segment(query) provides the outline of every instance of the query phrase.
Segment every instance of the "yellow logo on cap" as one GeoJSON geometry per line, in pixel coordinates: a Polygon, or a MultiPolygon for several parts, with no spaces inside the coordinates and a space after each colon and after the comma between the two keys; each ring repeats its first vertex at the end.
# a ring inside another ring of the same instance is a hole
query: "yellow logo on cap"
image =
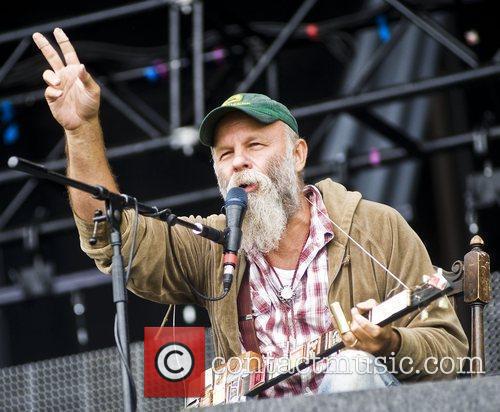
{"type": "Polygon", "coordinates": [[[223,106],[232,105],[236,105],[242,101],[243,99],[243,94],[237,94],[228,98],[222,105],[223,106]]]}

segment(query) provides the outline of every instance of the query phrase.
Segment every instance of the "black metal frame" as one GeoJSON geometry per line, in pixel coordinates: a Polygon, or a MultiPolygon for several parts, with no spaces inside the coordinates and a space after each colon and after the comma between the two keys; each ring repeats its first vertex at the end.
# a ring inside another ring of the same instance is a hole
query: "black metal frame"
{"type": "MultiPolygon", "coordinates": [[[[387,4],[380,8],[380,12],[394,9],[410,22],[420,28],[454,54],[467,65],[474,68],[451,74],[361,93],[363,88],[395,45],[407,26],[403,20],[394,31],[391,41],[380,46],[353,85],[349,87],[347,95],[330,101],[294,108],[292,112],[296,118],[327,113],[331,115],[345,111],[395,143],[396,147],[382,151],[382,164],[471,144],[473,132],[422,143],[417,142],[403,130],[389,123],[368,110],[369,106],[466,85],[473,82],[490,80],[500,77],[500,65],[490,65],[479,68],[475,54],[422,12],[416,12],[397,0],[385,0],[387,4]]],[[[180,126],[179,101],[180,68],[188,63],[179,59],[179,10],[176,0],[149,0],[133,4],[0,34],[0,44],[17,40],[22,40],[0,70],[0,82],[20,58],[29,44],[28,36],[35,31],[46,32],[57,26],[70,28],[166,6],[169,6],[170,34],[169,38],[170,62],[170,131],[180,126]]],[[[103,78],[103,97],[144,131],[153,140],[111,148],[107,151],[110,160],[144,153],[169,146],[169,136],[163,137],[166,122],[160,127],[150,120],[159,115],[152,110],[148,120],[138,112],[149,110],[143,106],[141,110],[110,91],[103,78]]],[[[238,91],[247,91],[270,65],[281,48],[295,32],[304,18],[314,5],[317,0],[305,0],[254,67],[238,86],[238,91]]],[[[193,64],[195,125],[199,125],[204,113],[203,61],[211,58],[208,54],[203,54],[202,2],[195,0],[193,4],[193,64]]],[[[153,201],[160,206],[174,206],[204,198],[215,198],[219,195],[216,187],[153,201]]],[[[0,217],[0,228],[5,225],[16,209],[36,186],[36,182],[27,182],[0,217]]],[[[43,223],[40,227],[40,234],[53,233],[73,227],[72,218],[43,223]]],[[[64,169],[66,163],[65,159],[53,160],[61,152],[60,143],[49,153],[47,167],[56,170],[64,169]]],[[[346,163],[351,170],[372,166],[368,156],[363,155],[347,159],[346,163]]],[[[0,232],[0,245],[21,239],[23,228],[0,232]]],[[[316,176],[329,173],[338,166],[330,163],[308,167],[308,176],[316,176]]],[[[14,104],[21,103],[29,99],[43,99],[43,90],[8,97],[14,104]]],[[[142,69],[128,73],[119,73],[108,78],[110,82],[124,81],[142,76],[142,69]]],[[[16,181],[24,177],[12,171],[0,172],[0,185],[16,181]]],[[[353,25],[355,29],[360,23],[358,18],[351,21],[335,21],[342,26],[353,25]]],[[[493,127],[489,138],[497,138],[500,134],[499,127],[493,127]]],[[[130,100],[135,96],[129,94],[130,100]]]]}

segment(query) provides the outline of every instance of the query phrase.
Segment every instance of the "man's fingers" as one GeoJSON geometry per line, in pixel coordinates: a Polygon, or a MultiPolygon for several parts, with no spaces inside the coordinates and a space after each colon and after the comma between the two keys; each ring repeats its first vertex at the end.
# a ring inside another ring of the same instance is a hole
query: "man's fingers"
{"type": "Polygon", "coordinates": [[[356,316],[353,315],[351,323],[351,331],[355,336],[357,338],[362,342],[364,343],[368,343],[373,339],[367,330],[366,330],[359,324],[357,320],[360,315],[359,314],[356,316]]]}
{"type": "Polygon", "coordinates": [[[60,78],[51,70],[45,70],[42,76],[44,80],[47,84],[49,86],[58,86],[60,83],[60,78]]]}
{"type": "Polygon", "coordinates": [[[359,341],[359,339],[351,332],[347,332],[343,334],[342,333],[341,337],[346,347],[348,347],[353,348],[359,341]]]}
{"type": "Polygon", "coordinates": [[[77,54],[68,38],[62,29],[56,28],[54,31],[55,38],[61,49],[63,56],[65,60],[66,64],[80,64],[77,54]]]}
{"type": "Polygon", "coordinates": [[[63,68],[64,64],[60,57],[54,48],[50,44],[46,38],[40,33],[34,33],[32,37],[35,43],[42,53],[53,70],[56,71],[63,68]]]}
{"type": "Polygon", "coordinates": [[[351,312],[353,320],[359,327],[368,337],[372,339],[376,339],[380,334],[380,327],[372,323],[367,319],[361,315],[357,308],[352,308],[351,312]]]}
{"type": "Polygon", "coordinates": [[[92,92],[95,93],[99,94],[100,92],[100,87],[98,84],[87,71],[84,65],[82,64],[81,63],[78,75],[79,78],[87,89],[92,92]]]}
{"type": "Polygon", "coordinates": [[[52,102],[56,100],[63,94],[62,90],[61,90],[50,86],[46,88],[45,92],[45,96],[47,100],[47,101],[52,102]]]}
{"type": "Polygon", "coordinates": [[[90,87],[88,86],[93,86],[94,83],[92,78],[88,72],[83,64],[81,64],[79,70],[78,76],[85,86],[90,87]]]}

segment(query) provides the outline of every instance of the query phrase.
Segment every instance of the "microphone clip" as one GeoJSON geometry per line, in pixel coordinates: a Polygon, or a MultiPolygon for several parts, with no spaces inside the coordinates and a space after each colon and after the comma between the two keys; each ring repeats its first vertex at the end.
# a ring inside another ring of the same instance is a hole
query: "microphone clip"
{"type": "Polygon", "coordinates": [[[89,239],[89,241],[88,241],[91,246],[95,246],[97,243],[97,236],[98,224],[101,222],[106,220],[106,217],[100,209],[96,209],[94,213],[93,221],[94,223],[92,235],[89,239]]]}

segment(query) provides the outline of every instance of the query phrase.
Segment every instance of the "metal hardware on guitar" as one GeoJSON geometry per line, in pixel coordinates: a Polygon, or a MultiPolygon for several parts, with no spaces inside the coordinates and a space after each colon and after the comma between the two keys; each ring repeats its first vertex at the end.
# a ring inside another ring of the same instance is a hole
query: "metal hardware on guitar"
{"type": "MultiPolygon", "coordinates": [[[[295,349],[290,354],[288,362],[289,368],[287,372],[278,374],[269,374],[266,365],[256,368],[255,364],[248,370],[241,372],[238,376],[234,376],[230,373],[225,373],[223,380],[218,386],[210,384],[206,389],[205,396],[197,401],[193,401],[188,407],[206,406],[215,404],[240,402],[249,397],[255,397],[265,390],[283,381],[309,366],[312,359],[319,361],[339,351],[345,347],[340,335],[349,331],[349,324],[338,302],[334,302],[331,306],[332,314],[338,326],[338,331],[330,331],[295,349]]],[[[429,276],[427,281],[410,289],[406,289],[381,303],[370,311],[369,318],[371,322],[380,326],[384,326],[416,310],[424,307],[445,294],[451,287],[439,270],[434,275],[429,276]]],[[[248,358],[248,353],[240,355],[244,358],[248,358]]],[[[252,356],[260,356],[252,352],[252,356]]],[[[211,369],[205,372],[211,373],[211,369]]]]}

